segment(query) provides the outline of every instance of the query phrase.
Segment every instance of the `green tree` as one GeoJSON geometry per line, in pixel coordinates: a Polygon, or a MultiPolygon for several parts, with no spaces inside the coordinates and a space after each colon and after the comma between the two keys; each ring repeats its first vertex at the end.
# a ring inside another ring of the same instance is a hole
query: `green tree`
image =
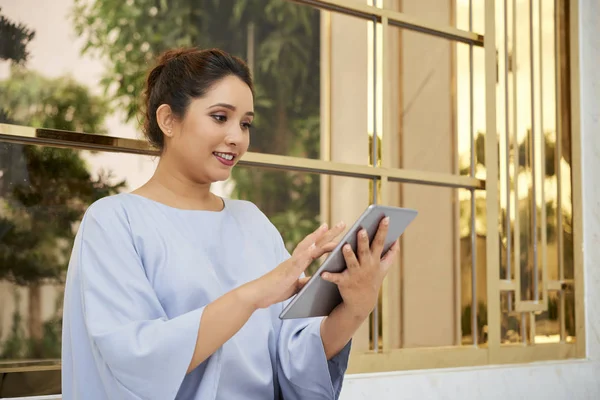
{"type": "MultiPolygon", "coordinates": [[[[60,314],[45,323],[41,318],[41,284],[48,282],[61,282],[64,277],[74,236],[74,228],[89,204],[97,199],[116,192],[125,182],[112,183],[110,174],[102,173],[96,178],[92,177],[85,162],[76,150],[13,144],[1,144],[0,152],[0,278],[29,288],[29,306],[27,319],[30,341],[27,352],[18,351],[17,337],[22,331],[19,326],[13,326],[11,336],[4,346],[4,357],[60,357],[60,314]]],[[[86,88],[67,77],[49,79],[19,66],[12,66],[10,78],[0,82],[0,105],[5,111],[0,121],[38,127],[100,133],[105,131],[102,123],[109,109],[104,101],[89,94],[86,88]]],[[[20,324],[20,316],[13,322],[20,324]]]]}
{"type": "Polygon", "coordinates": [[[35,32],[26,27],[25,25],[12,22],[0,13],[0,60],[5,60],[17,63],[25,63],[28,57],[27,46],[30,41],[34,38],[35,32]]]}
{"type": "MultiPolygon", "coordinates": [[[[76,0],[73,17],[77,34],[84,37],[86,42],[83,52],[97,55],[106,60],[106,72],[102,83],[114,104],[127,110],[127,121],[132,120],[137,115],[145,76],[151,60],[164,50],[180,46],[217,47],[248,60],[253,72],[256,88],[255,104],[257,115],[251,135],[251,151],[315,158],[319,156],[320,37],[319,30],[319,11],[283,0],[175,0],[170,2],[153,0],[121,1],[113,0],[98,0],[91,2],[76,0]]],[[[319,209],[319,179],[316,175],[278,172],[237,167],[232,176],[235,183],[234,195],[257,203],[281,231],[289,248],[317,225],[319,209]]]]}

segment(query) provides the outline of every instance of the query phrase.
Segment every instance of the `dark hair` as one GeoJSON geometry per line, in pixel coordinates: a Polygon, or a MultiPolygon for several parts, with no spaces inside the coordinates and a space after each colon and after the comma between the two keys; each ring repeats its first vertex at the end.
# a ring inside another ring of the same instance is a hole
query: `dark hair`
{"type": "Polygon", "coordinates": [[[164,147],[164,135],[157,123],[156,112],[159,106],[163,104],[169,105],[173,113],[178,117],[183,118],[191,101],[195,98],[202,97],[215,84],[227,76],[237,76],[253,90],[253,84],[251,74],[247,65],[243,60],[218,49],[201,50],[197,48],[182,48],[165,51],[158,58],[157,64],[149,73],[145,82],[144,99],[145,107],[143,130],[150,143],[162,151],[164,147]]]}

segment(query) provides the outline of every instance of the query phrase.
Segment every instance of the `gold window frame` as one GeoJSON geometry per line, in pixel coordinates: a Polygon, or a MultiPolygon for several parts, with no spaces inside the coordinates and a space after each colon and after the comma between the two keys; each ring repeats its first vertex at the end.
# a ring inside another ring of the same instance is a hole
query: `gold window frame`
{"type": "MultiPolygon", "coordinates": [[[[399,316],[392,312],[389,301],[394,294],[394,284],[387,278],[382,289],[382,308],[374,310],[374,321],[382,317],[382,351],[376,344],[371,351],[353,352],[348,373],[358,373],[473,366],[581,358],[586,356],[583,260],[581,251],[574,251],[574,282],[552,281],[543,280],[544,291],[560,288],[563,283],[573,283],[575,290],[576,343],[569,343],[500,345],[500,291],[518,291],[519,282],[500,279],[498,272],[499,249],[498,228],[499,181],[498,138],[496,124],[496,57],[495,34],[496,14],[493,0],[485,0],[485,36],[447,26],[438,26],[400,12],[342,0],[287,0],[315,7],[323,11],[322,25],[325,39],[322,43],[322,78],[325,88],[330,80],[330,57],[327,39],[327,13],[341,13],[372,21],[381,26],[383,44],[389,39],[392,26],[436,36],[484,48],[485,53],[486,117],[485,149],[487,169],[486,180],[481,180],[474,177],[394,168],[389,165],[391,146],[386,146],[386,140],[394,114],[386,100],[377,107],[382,107],[383,131],[381,135],[382,164],[369,166],[335,162],[331,161],[329,155],[331,144],[328,107],[332,94],[326,89],[322,89],[322,160],[248,152],[239,163],[242,165],[370,179],[381,185],[377,202],[385,204],[389,200],[389,182],[403,182],[486,191],[486,215],[488,230],[486,241],[487,255],[486,263],[487,279],[488,343],[480,346],[465,346],[392,349],[387,338],[397,334],[391,321],[399,316]]],[[[0,141],[9,142],[145,155],[155,155],[154,151],[143,141],[93,134],[0,124],[0,141]]],[[[578,20],[579,8],[577,0],[569,3],[569,25],[571,112],[573,235],[574,249],[582,249],[582,217],[581,154],[578,20]]],[[[56,370],[60,368],[60,361],[29,361],[0,366],[0,373],[56,370]]],[[[382,66],[384,82],[389,76],[389,54],[385,51],[373,54],[374,62],[382,66]]],[[[541,309],[546,305],[518,302],[519,310],[530,311],[541,309]]],[[[383,84],[383,99],[390,98],[392,88],[383,84]]],[[[373,141],[373,154],[377,154],[377,141],[373,141]]],[[[327,193],[327,177],[321,186],[327,193]]]]}

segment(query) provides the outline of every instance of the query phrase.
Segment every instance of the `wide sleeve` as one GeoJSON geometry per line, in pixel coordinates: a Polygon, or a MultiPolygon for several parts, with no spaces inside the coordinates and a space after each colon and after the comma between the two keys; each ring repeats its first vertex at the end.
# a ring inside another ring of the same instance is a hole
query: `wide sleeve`
{"type": "MultiPolygon", "coordinates": [[[[284,400],[319,399],[338,399],[341,391],[344,378],[348,363],[351,346],[351,341],[336,355],[329,360],[327,360],[320,332],[321,323],[324,318],[308,318],[304,319],[288,319],[281,322],[277,346],[277,375],[282,396],[284,400]]],[[[285,261],[290,256],[283,243],[281,237],[277,232],[276,243],[278,263],[285,261]]]]}
{"type": "Polygon", "coordinates": [[[348,362],[351,344],[349,343],[336,355],[331,359],[327,361],[320,333],[321,318],[309,318],[311,319],[284,320],[281,326],[278,344],[278,379],[283,399],[338,399],[340,394],[348,362]]]}
{"type": "Polygon", "coordinates": [[[109,372],[102,379],[107,392],[124,399],[174,399],[181,385],[195,349],[201,316],[204,309],[200,308],[172,319],[168,318],[146,276],[140,257],[135,248],[125,210],[120,207],[91,207],[82,221],[74,256],[78,259],[78,278],[84,321],[94,354],[96,364],[109,372]]]}

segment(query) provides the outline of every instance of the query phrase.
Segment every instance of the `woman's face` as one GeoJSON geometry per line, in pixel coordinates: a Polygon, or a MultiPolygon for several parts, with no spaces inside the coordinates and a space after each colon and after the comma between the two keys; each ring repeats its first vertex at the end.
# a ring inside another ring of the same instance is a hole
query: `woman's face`
{"type": "Polygon", "coordinates": [[[181,121],[174,118],[171,123],[172,129],[169,137],[168,133],[165,138],[165,148],[162,158],[168,158],[169,165],[175,166],[180,173],[197,183],[210,183],[228,179],[232,168],[247,150],[249,145],[250,126],[254,117],[253,106],[253,95],[247,84],[235,76],[228,76],[218,82],[208,91],[204,97],[192,100],[184,117],[181,121]]]}

